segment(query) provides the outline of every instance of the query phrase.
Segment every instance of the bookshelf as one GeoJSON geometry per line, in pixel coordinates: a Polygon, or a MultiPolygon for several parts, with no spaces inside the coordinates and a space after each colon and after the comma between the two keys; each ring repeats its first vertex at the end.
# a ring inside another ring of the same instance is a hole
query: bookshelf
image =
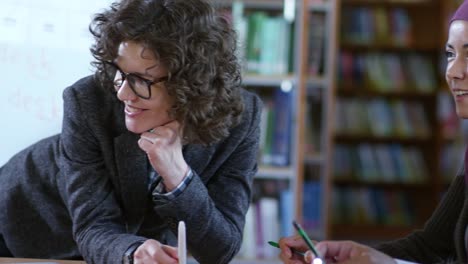
{"type": "Polygon", "coordinates": [[[440,110],[441,101],[447,104],[452,99],[440,94],[444,81],[444,67],[441,63],[446,37],[446,20],[449,8],[446,0],[341,0],[341,26],[339,42],[339,63],[335,113],[333,169],[331,176],[332,193],[331,212],[332,225],[329,237],[333,239],[350,239],[372,243],[401,237],[424,224],[439,201],[446,184],[441,172],[441,158],[446,140],[442,132],[442,122],[445,117],[448,123],[453,116],[440,110]]]}
{"type": "Polygon", "coordinates": [[[297,40],[297,22],[301,19],[297,16],[296,7],[296,1],[274,0],[270,1],[254,0],[242,1],[220,1],[220,9],[232,22],[238,34],[239,42],[238,52],[242,61],[243,71],[243,84],[245,88],[260,95],[264,103],[264,108],[262,114],[260,151],[259,156],[259,170],[254,180],[253,193],[253,199],[246,218],[242,248],[233,263],[280,263],[278,258],[279,250],[268,245],[267,240],[277,241],[285,232],[285,218],[292,219],[295,212],[295,200],[293,196],[297,170],[300,164],[295,157],[297,141],[292,135],[296,132],[296,125],[298,121],[296,114],[296,101],[298,77],[296,71],[298,55],[294,52],[299,44],[297,40]],[[286,13],[285,9],[293,10],[286,13]]]}
{"type": "Polygon", "coordinates": [[[308,1],[308,8],[304,8],[304,15],[306,23],[303,27],[303,35],[308,38],[302,41],[303,47],[302,73],[301,80],[304,94],[300,97],[305,99],[303,107],[305,121],[299,130],[304,132],[303,136],[305,145],[301,149],[304,161],[302,177],[298,177],[297,186],[299,193],[298,198],[299,204],[298,215],[302,217],[302,225],[310,236],[317,240],[329,238],[330,226],[329,209],[331,188],[330,179],[332,168],[331,160],[333,149],[333,135],[336,76],[337,67],[336,62],[337,44],[340,8],[338,0],[332,1],[308,1]]]}
{"type": "Polygon", "coordinates": [[[231,20],[239,36],[239,52],[244,68],[243,85],[248,89],[260,95],[264,103],[259,161],[259,170],[254,181],[253,201],[246,218],[243,246],[236,260],[247,263],[280,263],[278,258],[279,250],[267,245],[268,240],[277,241],[280,237],[294,234],[292,219],[298,220],[316,240],[325,238],[328,228],[326,199],[327,177],[330,168],[331,142],[330,132],[331,126],[334,82],[336,43],[337,0],[245,0],[243,1],[219,1],[219,10],[231,20]],[[312,119],[308,117],[310,111],[317,111],[312,119]]]}

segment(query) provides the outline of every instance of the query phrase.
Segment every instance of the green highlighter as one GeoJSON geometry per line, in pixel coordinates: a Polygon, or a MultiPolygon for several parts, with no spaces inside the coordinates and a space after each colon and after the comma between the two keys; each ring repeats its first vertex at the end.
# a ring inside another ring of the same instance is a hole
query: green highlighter
{"type": "Polygon", "coordinates": [[[309,248],[314,254],[316,257],[320,257],[319,256],[318,252],[313,244],[313,243],[307,235],[306,233],[300,225],[295,221],[293,221],[293,225],[298,232],[301,237],[302,237],[306,244],[309,248]]]}

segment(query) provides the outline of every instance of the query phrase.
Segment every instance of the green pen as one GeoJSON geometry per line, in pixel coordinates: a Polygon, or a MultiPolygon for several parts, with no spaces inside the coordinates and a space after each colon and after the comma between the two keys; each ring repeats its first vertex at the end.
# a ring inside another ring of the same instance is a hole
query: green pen
{"type": "MultiPolygon", "coordinates": [[[[303,252],[301,252],[292,248],[291,247],[291,251],[296,254],[303,256],[305,256],[305,253],[303,252]]],[[[280,248],[278,243],[273,241],[268,241],[268,244],[274,247],[279,248],[280,248]]]]}
{"type": "Polygon", "coordinates": [[[310,239],[306,233],[299,224],[295,221],[293,221],[293,224],[295,228],[303,239],[311,251],[312,251],[316,258],[320,259],[320,256],[318,252],[310,239]]]}

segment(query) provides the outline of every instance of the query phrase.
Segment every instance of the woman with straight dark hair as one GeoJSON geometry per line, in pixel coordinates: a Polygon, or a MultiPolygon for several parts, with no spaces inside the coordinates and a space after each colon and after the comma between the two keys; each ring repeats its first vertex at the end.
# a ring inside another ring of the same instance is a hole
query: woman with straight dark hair
{"type": "MultiPolygon", "coordinates": [[[[389,264],[432,263],[468,263],[468,198],[467,194],[468,176],[468,147],[465,154],[464,166],[460,169],[436,210],[421,230],[417,230],[403,238],[379,245],[374,248],[351,241],[322,241],[315,244],[320,255],[326,259],[328,263],[357,264],[389,264]]],[[[468,119],[468,0],[465,0],[455,13],[450,21],[448,37],[445,50],[447,65],[445,74],[446,80],[452,92],[455,103],[457,115],[461,118],[468,119]]],[[[291,247],[300,250],[307,250],[306,245],[297,235],[280,239],[281,252],[280,257],[284,263],[312,263],[314,257],[311,251],[307,251],[306,258],[292,254],[291,247]]]]}

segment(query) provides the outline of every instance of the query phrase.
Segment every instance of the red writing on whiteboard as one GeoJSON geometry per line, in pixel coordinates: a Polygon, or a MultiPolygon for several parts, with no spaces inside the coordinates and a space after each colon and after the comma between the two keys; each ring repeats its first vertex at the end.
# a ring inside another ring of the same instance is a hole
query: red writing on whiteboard
{"type": "MultiPolygon", "coordinates": [[[[8,102],[10,106],[17,110],[30,114],[35,118],[42,121],[60,121],[61,115],[61,101],[51,96],[40,96],[30,95],[24,92],[24,89],[18,88],[8,95],[8,102]]],[[[58,98],[62,98],[59,95],[58,98]]]]}
{"type": "Polygon", "coordinates": [[[4,44],[0,44],[0,64],[9,65],[9,67],[15,67],[25,71],[27,77],[33,79],[48,80],[54,77],[54,69],[53,69],[49,52],[46,48],[42,47],[28,50],[20,49],[20,47],[17,47],[3,43],[4,44]]]}

